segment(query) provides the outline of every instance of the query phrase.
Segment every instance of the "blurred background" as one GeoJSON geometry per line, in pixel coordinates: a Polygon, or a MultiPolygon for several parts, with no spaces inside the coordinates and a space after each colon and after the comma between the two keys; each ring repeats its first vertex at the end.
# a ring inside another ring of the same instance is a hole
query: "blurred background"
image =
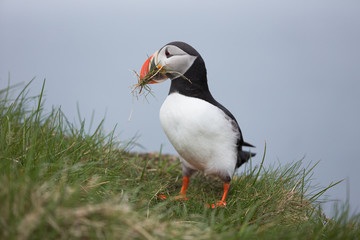
{"type": "MultiPolygon", "coordinates": [[[[146,58],[167,43],[176,40],[185,41],[197,49],[204,59],[207,67],[210,90],[215,98],[233,113],[239,123],[246,141],[256,145],[257,156],[253,160],[254,165],[261,163],[265,139],[268,146],[264,165],[282,165],[303,159],[303,166],[320,161],[314,172],[312,184],[325,187],[331,183],[344,179],[342,183],[327,191],[326,200],[350,201],[352,212],[360,212],[360,189],[357,185],[360,181],[360,2],[355,0],[315,1],[262,0],[254,1],[204,1],[172,1],[168,0],[136,1],[92,1],[0,0],[0,89],[6,88],[10,74],[11,84],[26,83],[36,77],[30,88],[30,95],[39,94],[45,77],[45,109],[59,106],[71,122],[78,122],[77,105],[89,128],[91,117],[94,112],[93,130],[105,117],[104,130],[109,133],[116,126],[116,134],[119,140],[126,142],[137,136],[137,145],[132,151],[176,153],[163,132],[158,118],[159,110],[169,90],[170,81],[152,86],[154,97],[136,99],[131,93],[130,86],[138,81],[132,70],[139,71],[146,58]]],[[[332,215],[332,202],[323,205],[327,214],[332,215]]]]}

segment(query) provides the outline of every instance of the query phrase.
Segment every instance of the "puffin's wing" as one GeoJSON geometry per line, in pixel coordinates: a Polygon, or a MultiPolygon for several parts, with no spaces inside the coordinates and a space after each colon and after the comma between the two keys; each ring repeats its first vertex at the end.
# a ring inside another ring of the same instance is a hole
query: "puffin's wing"
{"type": "Polygon", "coordinates": [[[244,141],[243,138],[241,130],[237,121],[230,111],[228,110],[223,106],[215,100],[213,98],[213,104],[220,108],[228,117],[228,120],[232,122],[231,123],[233,126],[233,130],[237,132],[238,132],[238,138],[237,142],[238,150],[238,154],[236,168],[240,167],[243,163],[247,162],[250,158],[256,155],[255,153],[247,152],[249,151],[244,151],[242,150],[242,146],[251,147],[256,147],[251,144],[244,141]]]}
{"type": "Polygon", "coordinates": [[[207,95],[203,96],[203,99],[216,106],[224,112],[227,117],[227,118],[231,123],[235,132],[238,133],[237,146],[237,152],[238,150],[237,157],[237,161],[236,168],[240,167],[243,163],[247,162],[250,158],[250,157],[255,156],[255,153],[252,153],[245,151],[242,150],[242,146],[253,147],[255,147],[253,145],[244,141],[243,138],[241,130],[238,123],[236,119],[231,112],[213,98],[213,97],[209,92],[207,95]]]}

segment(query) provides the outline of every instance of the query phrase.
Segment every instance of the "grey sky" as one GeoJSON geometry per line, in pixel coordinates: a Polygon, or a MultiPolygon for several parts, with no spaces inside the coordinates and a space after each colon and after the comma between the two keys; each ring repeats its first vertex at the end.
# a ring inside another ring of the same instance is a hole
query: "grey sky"
{"type": "MultiPolygon", "coordinates": [[[[82,115],[89,120],[94,109],[97,124],[106,115],[105,129],[110,132],[117,123],[117,132],[121,140],[128,140],[138,133],[142,136],[137,141],[149,151],[158,151],[163,143],[163,152],[176,153],[162,131],[158,118],[159,109],[168,92],[170,81],[152,87],[157,99],[149,97],[149,102],[133,99],[129,87],[137,81],[131,70],[139,70],[148,56],[170,41],[179,40],[187,42],[199,51],[206,63],[210,88],[215,98],[232,112],[240,124],[245,140],[257,146],[254,163],[260,163],[265,139],[267,143],[266,165],[279,162],[283,164],[305,158],[304,163],[321,161],[315,170],[314,182],[323,186],[342,179],[348,179],[350,186],[350,202],[353,210],[359,212],[360,190],[357,185],[360,180],[360,82],[360,2],[355,0],[313,1],[266,0],[252,1],[144,1],[54,1],[36,0],[32,1],[0,0],[0,88],[6,87],[9,71],[12,83],[25,82],[36,76],[36,80],[31,88],[33,94],[40,92],[42,81],[46,77],[46,109],[59,105],[71,121],[76,119],[76,104],[79,103],[82,115]],[[128,117],[133,107],[132,119],[128,123],[128,117]]],[[[329,199],[346,199],[346,182],[329,191],[329,199]]]]}

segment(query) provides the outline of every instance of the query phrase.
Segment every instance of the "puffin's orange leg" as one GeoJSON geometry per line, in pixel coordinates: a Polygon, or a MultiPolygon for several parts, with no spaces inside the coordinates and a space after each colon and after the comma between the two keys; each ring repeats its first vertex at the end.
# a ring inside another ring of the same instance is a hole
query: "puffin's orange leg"
{"type": "MultiPolygon", "coordinates": [[[[183,184],[180,192],[179,195],[175,196],[174,199],[177,200],[188,200],[187,196],[186,198],[186,193],[189,183],[189,178],[188,176],[184,176],[183,179],[183,184]]],[[[166,195],[158,195],[158,196],[161,200],[165,200],[167,199],[166,195]]]]}
{"type": "MultiPolygon", "coordinates": [[[[224,191],[222,199],[218,202],[215,204],[217,205],[213,204],[212,203],[211,208],[221,207],[225,207],[227,206],[226,199],[230,185],[229,183],[224,183],[223,187],[224,191]]],[[[206,206],[210,207],[210,206],[208,203],[206,206]]]]}
{"type": "Polygon", "coordinates": [[[186,193],[189,183],[189,176],[184,176],[183,179],[183,184],[179,195],[174,198],[177,200],[188,200],[187,196],[186,198],[186,193]]]}

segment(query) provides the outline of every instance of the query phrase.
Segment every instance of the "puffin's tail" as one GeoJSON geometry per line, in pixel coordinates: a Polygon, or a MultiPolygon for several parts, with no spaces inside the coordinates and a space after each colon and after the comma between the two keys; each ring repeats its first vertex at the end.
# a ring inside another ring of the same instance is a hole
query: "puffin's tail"
{"type": "MultiPolygon", "coordinates": [[[[237,166],[237,168],[241,166],[243,163],[247,162],[250,158],[255,156],[257,154],[255,153],[254,153],[247,151],[240,150],[238,153],[238,160],[236,168],[237,166]]],[[[254,146],[246,142],[245,143],[244,141],[243,146],[254,147],[254,146]]]]}
{"type": "Polygon", "coordinates": [[[244,141],[242,144],[242,146],[252,147],[256,147],[251,144],[244,141]]]}
{"type": "Polygon", "coordinates": [[[240,150],[239,155],[241,161],[241,165],[242,164],[248,161],[250,158],[255,156],[257,154],[255,153],[254,153],[246,151],[241,151],[240,150]]]}

